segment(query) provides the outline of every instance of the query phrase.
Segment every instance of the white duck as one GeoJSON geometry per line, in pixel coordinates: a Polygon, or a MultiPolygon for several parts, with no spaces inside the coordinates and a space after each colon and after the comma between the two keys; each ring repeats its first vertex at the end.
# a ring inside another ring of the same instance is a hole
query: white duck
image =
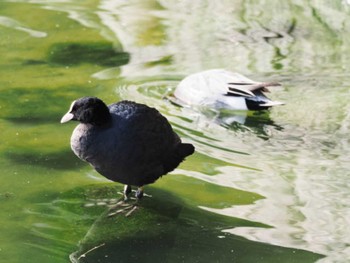
{"type": "Polygon", "coordinates": [[[267,87],[274,86],[280,86],[281,84],[274,82],[258,82],[251,80],[240,74],[221,69],[213,69],[190,75],[183,79],[176,88],[174,95],[179,101],[188,105],[213,107],[218,109],[223,108],[234,110],[262,110],[267,109],[273,106],[285,104],[282,102],[276,101],[272,101],[265,96],[263,92],[269,92],[267,87]]]}

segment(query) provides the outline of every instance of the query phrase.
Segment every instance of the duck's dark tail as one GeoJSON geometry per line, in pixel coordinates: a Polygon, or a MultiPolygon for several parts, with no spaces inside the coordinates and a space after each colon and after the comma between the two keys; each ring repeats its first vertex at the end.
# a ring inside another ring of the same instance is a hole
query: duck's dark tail
{"type": "Polygon", "coordinates": [[[195,149],[195,148],[192,144],[186,143],[180,143],[170,157],[166,158],[166,160],[164,166],[165,173],[171,172],[172,171],[188,156],[194,153],[195,149]]]}

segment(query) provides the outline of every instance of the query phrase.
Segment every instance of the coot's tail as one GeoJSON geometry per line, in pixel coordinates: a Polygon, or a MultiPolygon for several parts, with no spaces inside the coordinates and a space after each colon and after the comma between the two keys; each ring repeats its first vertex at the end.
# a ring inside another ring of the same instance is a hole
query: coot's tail
{"type": "Polygon", "coordinates": [[[186,143],[181,143],[178,148],[178,151],[177,152],[180,157],[181,155],[183,159],[188,156],[193,154],[195,150],[195,148],[192,144],[186,143]]]}
{"type": "Polygon", "coordinates": [[[186,143],[180,143],[173,153],[172,154],[172,155],[167,158],[166,158],[164,166],[165,173],[167,173],[173,171],[185,158],[186,157],[194,153],[195,149],[195,148],[192,144],[186,143]]]}

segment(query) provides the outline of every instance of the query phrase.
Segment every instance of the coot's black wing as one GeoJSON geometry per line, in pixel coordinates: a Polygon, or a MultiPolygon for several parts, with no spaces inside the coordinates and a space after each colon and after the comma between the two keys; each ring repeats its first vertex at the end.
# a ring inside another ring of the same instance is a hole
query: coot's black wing
{"type": "Polygon", "coordinates": [[[123,162],[128,163],[129,169],[129,173],[133,176],[139,176],[139,185],[155,182],[159,177],[176,168],[179,163],[184,159],[184,156],[179,157],[184,151],[181,140],[173,130],[167,119],[163,116],[155,109],[142,104],[128,101],[123,101],[109,106],[111,112],[115,117],[119,119],[119,138],[122,142],[119,142],[119,150],[123,150],[123,162]]]}

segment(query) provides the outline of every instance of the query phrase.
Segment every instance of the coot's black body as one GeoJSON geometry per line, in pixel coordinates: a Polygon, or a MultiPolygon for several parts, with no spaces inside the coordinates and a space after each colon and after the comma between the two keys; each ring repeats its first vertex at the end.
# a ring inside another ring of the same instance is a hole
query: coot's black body
{"type": "Polygon", "coordinates": [[[186,157],[194,152],[194,145],[182,143],[179,137],[173,130],[167,119],[160,114],[156,109],[144,105],[129,101],[123,101],[106,106],[102,100],[92,97],[84,97],[73,102],[69,111],[61,120],[62,123],[71,120],[76,120],[80,122],[73,132],[71,139],[71,146],[73,151],[79,158],[88,162],[102,175],[111,180],[122,183],[126,185],[141,186],[155,182],[160,177],[175,169],[186,157]]]}

